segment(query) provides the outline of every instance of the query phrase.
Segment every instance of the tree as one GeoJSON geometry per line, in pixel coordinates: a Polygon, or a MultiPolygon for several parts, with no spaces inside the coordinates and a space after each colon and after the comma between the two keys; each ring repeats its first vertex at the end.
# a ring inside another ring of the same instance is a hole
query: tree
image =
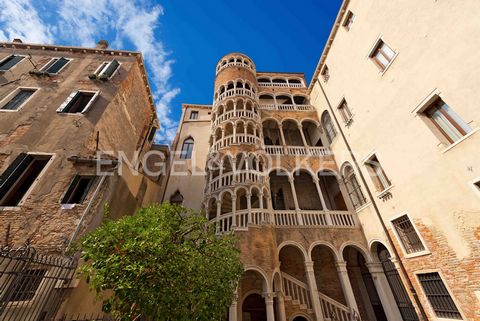
{"type": "Polygon", "coordinates": [[[102,298],[104,312],[111,313],[120,320],[141,320],[139,319],[166,321],[208,321],[225,320],[227,308],[232,302],[234,293],[243,269],[240,259],[240,253],[235,244],[236,240],[233,235],[216,236],[214,225],[208,226],[204,214],[166,203],[141,209],[134,216],[128,216],[116,221],[109,221],[81,239],[79,244],[85,264],[80,268],[80,273],[85,276],[90,286],[102,298]]]}

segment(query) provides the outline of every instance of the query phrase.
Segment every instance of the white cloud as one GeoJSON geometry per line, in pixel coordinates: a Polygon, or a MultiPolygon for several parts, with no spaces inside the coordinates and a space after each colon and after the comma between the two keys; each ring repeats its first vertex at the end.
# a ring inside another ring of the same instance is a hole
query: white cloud
{"type": "Polygon", "coordinates": [[[115,36],[111,47],[118,49],[123,49],[124,44],[128,42],[133,45],[135,49],[143,53],[149,73],[156,103],[157,111],[161,126],[157,136],[158,140],[164,142],[170,142],[174,137],[177,125],[176,121],[172,119],[170,106],[174,97],[179,94],[180,89],[174,88],[170,85],[173,61],[158,36],[158,27],[159,21],[164,12],[160,5],[150,5],[137,1],[111,0],[83,0],[80,6],[78,0],[66,0],[41,2],[35,3],[31,0],[9,0],[0,2],[0,40],[11,40],[16,36],[28,42],[47,43],[66,41],[73,45],[93,47],[99,39],[115,36]],[[48,8],[41,12],[45,14],[52,14],[57,21],[56,25],[50,25],[41,19],[38,8],[46,4],[48,8]]]}
{"type": "Polygon", "coordinates": [[[27,42],[52,44],[54,39],[52,32],[52,27],[44,23],[39,16],[37,11],[32,3],[28,0],[9,0],[7,1],[0,1],[0,23],[3,27],[0,36],[2,40],[10,41],[17,37],[27,42]]]}

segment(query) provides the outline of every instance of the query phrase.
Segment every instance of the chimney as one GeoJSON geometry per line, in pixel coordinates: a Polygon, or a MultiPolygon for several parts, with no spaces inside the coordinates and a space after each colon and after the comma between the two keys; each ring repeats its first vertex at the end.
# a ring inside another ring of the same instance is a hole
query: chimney
{"type": "Polygon", "coordinates": [[[109,45],[107,41],[105,40],[100,40],[95,47],[95,49],[107,49],[109,45]]]}
{"type": "Polygon", "coordinates": [[[19,38],[14,38],[13,41],[13,43],[23,43],[23,41],[19,38]]]}

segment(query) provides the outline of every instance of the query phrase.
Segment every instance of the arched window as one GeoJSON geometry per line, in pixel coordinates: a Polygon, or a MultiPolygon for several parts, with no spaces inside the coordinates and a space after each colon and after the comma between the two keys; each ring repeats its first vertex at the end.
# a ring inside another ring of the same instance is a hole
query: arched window
{"type": "Polygon", "coordinates": [[[194,142],[193,138],[189,137],[183,143],[180,158],[185,159],[191,159],[194,146],[194,142]]]}
{"type": "Polygon", "coordinates": [[[353,169],[350,165],[347,165],[344,170],[344,179],[347,190],[351,200],[355,208],[359,207],[366,203],[366,200],[361,189],[361,187],[357,180],[356,175],[353,169]]]}
{"type": "Polygon", "coordinates": [[[170,203],[173,204],[178,205],[182,205],[183,203],[183,199],[184,199],[182,194],[181,194],[179,190],[177,190],[170,198],[170,203]]]}
{"type": "Polygon", "coordinates": [[[326,110],[322,115],[321,119],[322,125],[325,131],[329,143],[331,143],[336,136],[336,130],[333,124],[330,116],[328,112],[326,110]]]}

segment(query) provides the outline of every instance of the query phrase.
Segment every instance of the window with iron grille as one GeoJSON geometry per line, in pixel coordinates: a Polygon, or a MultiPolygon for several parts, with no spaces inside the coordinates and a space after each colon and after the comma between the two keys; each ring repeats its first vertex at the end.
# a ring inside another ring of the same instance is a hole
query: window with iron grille
{"type": "Polygon", "coordinates": [[[6,292],[12,293],[8,301],[28,301],[33,299],[47,271],[46,269],[28,269],[22,273],[17,275],[11,284],[10,289],[6,292]]]}
{"type": "Polygon", "coordinates": [[[448,291],[443,281],[440,276],[437,272],[430,273],[418,274],[418,278],[423,289],[425,293],[436,316],[441,318],[456,319],[462,320],[463,319],[460,313],[448,291]]]}
{"type": "Polygon", "coordinates": [[[190,115],[190,119],[193,120],[199,119],[198,118],[198,111],[191,111],[190,115]]]}
{"type": "Polygon", "coordinates": [[[5,71],[9,70],[15,66],[25,58],[24,56],[16,55],[11,55],[7,57],[0,61],[0,71],[5,71]]]}
{"type": "Polygon", "coordinates": [[[355,208],[360,207],[366,203],[366,199],[362,191],[361,187],[351,166],[346,166],[344,172],[344,178],[346,187],[351,200],[355,208]]]}
{"type": "Polygon", "coordinates": [[[402,243],[405,250],[408,254],[424,251],[425,249],[423,244],[412,223],[407,215],[404,215],[392,221],[392,223],[402,243]]]}

